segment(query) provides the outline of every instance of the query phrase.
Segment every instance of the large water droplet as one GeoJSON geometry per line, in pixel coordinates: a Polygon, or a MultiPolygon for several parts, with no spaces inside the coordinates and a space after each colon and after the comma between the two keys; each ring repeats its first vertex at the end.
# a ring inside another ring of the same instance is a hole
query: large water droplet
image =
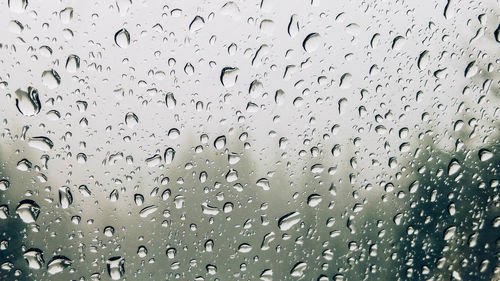
{"type": "Polygon", "coordinates": [[[265,178],[260,178],[262,179],[257,180],[256,185],[260,187],[264,190],[270,190],[270,185],[269,180],[265,178]]]}
{"type": "Polygon", "coordinates": [[[73,197],[69,187],[65,186],[67,187],[61,187],[59,190],[59,201],[62,208],[65,209],[69,207],[72,203],[73,201],[73,197]]]}
{"type": "Polygon", "coordinates": [[[236,82],[238,77],[239,69],[235,67],[224,67],[221,72],[220,79],[221,82],[224,87],[228,88],[234,86],[236,82]]]}
{"type": "Polygon", "coordinates": [[[425,50],[419,56],[418,61],[417,63],[420,70],[424,70],[426,68],[430,61],[429,51],[425,50]]]}
{"type": "Polygon", "coordinates": [[[306,52],[311,53],[315,51],[319,48],[320,44],[320,35],[317,33],[309,33],[311,34],[307,35],[302,44],[303,48],[306,52]]]}
{"type": "Polygon", "coordinates": [[[286,231],[290,229],[296,224],[299,222],[300,222],[300,213],[298,212],[291,212],[281,217],[278,221],[278,226],[282,231],[286,231]]]}
{"type": "Polygon", "coordinates": [[[71,54],[73,55],[69,55],[66,61],[66,65],[65,66],[66,70],[70,73],[74,73],[79,69],[80,65],[80,59],[77,55],[71,54]]]}
{"type": "Polygon", "coordinates": [[[304,274],[304,272],[307,268],[307,263],[303,262],[300,262],[296,263],[292,269],[291,268],[290,275],[293,277],[302,277],[304,274]]]}
{"type": "Polygon", "coordinates": [[[51,275],[53,275],[61,272],[66,268],[70,266],[71,266],[72,262],[70,259],[64,256],[54,256],[51,261],[47,264],[47,272],[51,275]]]}
{"type": "Polygon", "coordinates": [[[58,87],[60,85],[61,81],[61,79],[59,75],[55,70],[51,69],[52,70],[47,70],[43,72],[41,77],[42,81],[42,82],[46,87],[50,89],[54,89],[58,87]]]}
{"type": "Polygon", "coordinates": [[[130,35],[128,31],[124,28],[121,29],[115,33],[114,38],[116,45],[120,47],[121,48],[125,48],[129,47],[130,43],[130,35]]]}
{"type": "Polygon", "coordinates": [[[494,156],[492,152],[488,150],[483,148],[484,149],[480,149],[478,153],[478,158],[479,156],[480,161],[487,161],[491,159],[494,156]]]}
{"type": "Polygon", "coordinates": [[[164,160],[166,164],[169,164],[173,162],[175,155],[175,150],[172,148],[170,147],[166,149],[164,153],[164,160]]]}
{"type": "Polygon", "coordinates": [[[8,5],[12,12],[21,13],[25,11],[28,5],[28,0],[8,0],[8,5]]]}
{"type": "Polygon", "coordinates": [[[130,128],[133,128],[138,124],[139,120],[136,114],[132,112],[128,112],[125,117],[125,121],[126,125],[130,128]]]}
{"type": "Polygon", "coordinates": [[[168,109],[172,109],[175,108],[177,102],[175,98],[173,93],[170,92],[166,94],[165,99],[166,105],[168,109]]]}
{"type": "Polygon", "coordinates": [[[217,150],[221,150],[226,144],[226,137],[224,136],[219,136],[219,138],[218,136],[214,142],[214,146],[217,150]]]}
{"type": "Polygon", "coordinates": [[[204,19],[200,16],[195,16],[195,17],[192,21],[189,26],[189,30],[192,32],[198,31],[199,30],[203,27],[205,23],[204,19]]]}
{"type": "Polygon", "coordinates": [[[20,113],[26,116],[33,116],[39,113],[41,108],[41,103],[39,97],[38,91],[34,88],[28,86],[27,92],[20,89],[16,90],[16,106],[20,113]]]}
{"type": "Polygon", "coordinates": [[[110,258],[107,261],[107,269],[108,273],[112,280],[119,280],[125,273],[125,259],[119,256],[114,257],[110,258]]]}
{"type": "Polygon", "coordinates": [[[23,255],[24,259],[27,261],[29,269],[33,269],[37,270],[40,269],[43,265],[44,264],[43,253],[41,250],[32,248],[27,250],[26,250],[23,255]]]}
{"type": "Polygon", "coordinates": [[[144,207],[144,208],[140,210],[139,214],[141,218],[145,218],[157,211],[158,207],[155,205],[149,205],[151,206],[144,207]]]}
{"type": "Polygon", "coordinates": [[[40,213],[40,208],[38,204],[32,200],[26,199],[27,200],[22,200],[19,204],[16,209],[16,213],[21,219],[24,223],[32,223],[36,221],[40,213]]]}
{"type": "Polygon", "coordinates": [[[461,166],[460,165],[457,159],[452,159],[449,164],[448,167],[448,175],[450,176],[456,173],[457,173],[461,166]]]}
{"type": "Polygon", "coordinates": [[[37,149],[43,151],[48,151],[52,148],[54,144],[53,143],[49,138],[43,136],[39,136],[37,137],[33,137],[29,139],[28,144],[29,146],[37,149]]]}

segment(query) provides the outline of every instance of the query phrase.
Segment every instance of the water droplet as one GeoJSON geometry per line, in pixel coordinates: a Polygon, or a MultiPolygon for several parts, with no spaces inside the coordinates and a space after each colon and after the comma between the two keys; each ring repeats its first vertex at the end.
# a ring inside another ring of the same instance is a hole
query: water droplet
{"type": "Polygon", "coordinates": [[[73,8],[69,7],[66,8],[60,11],[59,16],[61,20],[62,23],[67,24],[72,20],[73,16],[73,8]]]}
{"type": "Polygon", "coordinates": [[[321,195],[317,194],[311,194],[308,198],[307,200],[307,204],[311,207],[315,207],[319,205],[321,203],[322,199],[321,195]]]}
{"type": "Polygon", "coordinates": [[[177,102],[175,98],[173,93],[169,92],[168,94],[167,92],[165,99],[166,105],[168,109],[172,109],[175,108],[177,102]]]}
{"type": "Polygon", "coordinates": [[[125,259],[119,256],[114,257],[110,258],[107,261],[107,269],[108,273],[112,280],[118,280],[122,278],[122,277],[125,273],[125,259]]]}
{"type": "Polygon", "coordinates": [[[250,244],[246,243],[243,243],[238,246],[238,252],[243,253],[247,253],[251,251],[252,250],[252,246],[250,244]]]}
{"type": "Polygon", "coordinates": [[[120,47],[121,48],[128,48],[130,44],[130,35],[128,31],[124,28],[121,29],[115,33],[114,38],[116,45],[120,47]]]}
{"type": "Polygon", "coordinates": [[[430,61],[430,58],[429,51],[425,50],[419,56],[418,61],[417,63],[420,70],[425,70],[428,65],[430,61]]]}
{"type": "Polygon", "coordinates": [[[304,272],[307,268],[307,263],[303,262],[300,262],[296,263],[292,269],[291,268],[290,275],[293,277],[302,277],[304,274],[304,272]]]}
{"type": "Polygon", "coordinates": [[[139,215],[141,218],[145,218],[157,211],[158,207],[155,205],[149,205],[151,206],[144,207],[144,208],[140,210],[139,215]]]}
{"type": "Polygon", "coordinates": [[[29,146],[42,151],[48,151],[52,148],[54,144],[53,143],[49,138],[41,136],[37,136],[39,137],[33,137],[29,139],[28,144],[29,146]]]}
{"type": "Polygon", "coordinates": [[[16,90],[16,106],[20,113],[26,116],[33,116],[39,113],[41,108],[41,103],[39,97],[38,91],[34,88],[28,86],[27,92],[20,89],[16,90]]]}
{"type": "Polygon", "coordinates": [[[320,35],[317,33],[310,33],[310,34],[306,36],[302,44],[303,48],[306,52],[311,53],[315,51],[319,48],[320,44],[320,35]]]}
{"type": "Polygon", "coordinates": [[[406,39],[402,36],[398,36],[394,38],[392,45],[392,49],[396,50],[397,51],[401,50],[405,44],[406,39]]]}
{"type": "Polygon", "coordinates": [[[259,178],[261,179],[257,180],[256,185],[266,191],[269,190],[270,190],[270,184],[268,179],[264,178],[259,178]]]}
{"type": "Polygon", "coordinates": [[[350,73],[346,73],[341,76],[340,81],[339,87],[343,89],[348,89],[351,87],[352,75],[350,73]]]}
{"type": "Polygon", "coordinates": [[[189,26],[189,30],[192,32],[194,32],[199,30],[204,27],[205,22],[203,18],[204,17],[199,16],[195,16],[195,17],[192,21],[189,26]]]}
{"type": "Polygon", "coordinates": [[[285,92],[283,90],[279,89],[275,92],[275,103],[279,106],[284,104],[285,100],[285,92]]]}
{"type": "Polygon", "coordinates": [[[493,154],[492,152],[488,150],[483,148],[484,149],[480,149],[478,153],[478,158],[479,156],[480,161],[486,161],[490,160],[493,156],[493,154]]]}
{"type": "Polygon", "coordinates": [[[128,112],[125,117],[125,121],[126,125],[130,128],[133,128],[138,124],[139,120],[136,114],[132,112],[128,112]]]}
{"type": "Polygon", "coordinates": [[[148,251],[146,247],[144,246],[139,246],[137,252],[138,256],[141,258],[143,258],[147,256],[148,251]]]}
{"type": "Polygon", "coordinates": [[[112,237],[114,235],[115,229],[111,226],[106,226],[103,231],[103,234],[107,237],[112,237]]]}
{"type": "Polygon", "coordinates": [[[299,222],[300,222],[300,213],[298,212],[291,212],[281,217],[278,221],[278,226],[282,231],[286,231],[290,229],[299,222]]]}
{"type": "Polygon", "coordinates": [[[293,14],[290,18],[290,20],[288,26],[288,32],[289,36],[293,38],[294,37],[297,35],[300,30],[300,28],[298,20],[298,16],[295,14],[293,14]]]}
{"type": "Polygon", "coordinates": [[[40,213],[40,208],[38,204],[32,200],[26,199],[20,202],[16,209],[16,213],[21,219],[24,223],[34,223],[37,219],[40,213]]]}
{"type": "Polygon", "coordinates": [[[414,181],[410,184],[409,189],[408,187],[410,193],[416,193],[419,187],[419,183],[418,181],[414,181]]]}
{"type": "Polygon", "coordinates": [[[0,205],[0,219],[7,219],[9,216],[9,209],[7,205],[0,205]]]}
{"type": "Polygon", "coordinates": [[[175,155],[175,150],[172,148],[170,147],[166,149],[164,153],[164,160],[166,164],[171,164],[173,162],[175,155]]]}
{"type": "Polygon", "coordinates": [[[137,206],[141,206],[143,204],[144,200],[144,196],[141,194],[135,194],[134,197],[134,201],[137,206]]]}
{"type": "Polygon", "coordinates": [[[218,150],[220,150],[225,147],[226,143],[226,137],[224,136],[220,136],[216,138],[214,142],[214,147],[218,150]]]}
{"type": "Polygon", "coordinates": [[[27,261],[29,269],[33,269],[37,270],[40,269],[43,265],[44,264],[43,253],[41,250],[33,248],[26,250],[23,255],[24,259],[27,261]]]}
{"type": "Polygon", "coordinates": [[[8,5],[12,12],[21,13],[25,11],[28,5],[28,0],[8,0],[8,5]]]}
{"type": "Polygon", "coordinates": [[[235,85],[236,82],[238,77],[239,69],[235,67],[224,67],[221,72],[220,79],[221,82],[224,87],[229,88],[235,85]]]}
{"type": "Polygon", "coordinates": [[[241,157],[236,153],[229,153],[228,156],[228,161],[230,165],[234,165],[238,163],[240,161],[241,157]]]}
{"type": "Polygon", "coordinates": [[[69,55],[66,61],[66,65],[65,66],[66,70],[70,73],[74,73],[79,69],[80,65],[80,58],[76,55],[72,55],[74,54],[70,55],[69,55]]]}
{"type": "Polygon", "coordinates": [[[227,172],[226,177],[226,181],[230,183],[231,182],[233,182],[237,180],[238,178],[238,174],[236,170],[235,169],[231,169],[227,172]]]}
{"type": "Polygon", "coordinates": [[[47,272],[51,275],[53,275],[61,272],[66,268],[70,266],[71,266],[72,262],[70,259],[64,256],[54,256],[51,261],[47,264],[47,272]]]}
{"type": "Polygon", "coordinates": [[[443,239],[446,241],[453,239],[455,236],[455,232],[457,228],[454,226],[449,226],[444,232],[443,239]]]}
{"type": "Polygon", "coordinates": [[[69,187],[61,187],[59,190],[59,201],[62,208],[65,209],[69,207],[72,203],[73,201],[73,197],[69,187]]]}
{"type": "Polygon", "coordinates": [[[466,67],[465,72],[464,70],[464,75],[466,78],[470,78],[474,76],[479,72],[479,68],[476,65],[476,61],[471,61],[466,67]]]}
{"type": "Polygon", "coordinates": [[[51,69],[52,70],[47,70],[43,72],[41,77],[42,81],[43,84],[49,89],[53,89],[57,88],[60,84],[61,83],[61,79],[59,75],[55,70],[51,69]]]}
{"type": "Polygon", "coordinates": [[[9,189],[10,185],[10,182],[8,180],[4,179],[0,180],[0,191],[7,191],[5,190],[9,189]]]}
{"type": "Polygon", "coordinates": [[[448,167],[448,174],[449,176],[453,175],[458,172],[461,167],[457,159],[452,159],[449,164],[448,167]]]}
{"type": "Polygon", "coordinates": [[[18,170],[26,172],[27,171],[32,168],[32,164],[29,160],[25,159],[22,159],[17,163],[16,167],[18,170]]]}

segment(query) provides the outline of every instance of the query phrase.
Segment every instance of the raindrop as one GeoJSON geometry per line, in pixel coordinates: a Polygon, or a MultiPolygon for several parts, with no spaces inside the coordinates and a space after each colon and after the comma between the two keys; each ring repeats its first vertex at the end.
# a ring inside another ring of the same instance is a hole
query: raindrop
{"type": "Polygon", "coordinates": [[[448,167],[448,174],[449,176],[453,175],[458,172],[461,167],[457,159],[452,159],[449,164],[448,167]]]}
{"type": "Polygon", "coordinates": [[[70,259],[64,256],[54,256],[51,261],[48,262],[47,267],[47,272],[51,275],[53,275],[61,272],[66,268],[70,266],[71,266],[72,262],[70,259]]]}
{"type": "Polygon", "coordinates": [[[74,73],[79,69],[80,65],[80,60],[79,56],[75,55],[71,54],[73,55],[69,55],[66,61],[66,65],[65,66],[66,70],[70,73],[74,73]]]}
{"type": "Polygon", "coordinates": [[[17,13],[21,13],[25,11],[28,5],[28,0],[8,0],[8,5],[11,10],[17,13]]]}
{"type": "Polygon", "coordinates": [[[171,147],[170,147],[166,149],[164,153],[164,160],[166,164],[169,164],[173,162],[175,155],[175,150],[171,147]]]}
{"type": "Polygon", "coordinates": [[[172,109],[175,108],[177,102],[175,98],[173,93],[170,92],[166,94],[165,99],[166,105],[168,109],[172,109]]]}
{"type": "Polygon", "coordinates": [[[157,211],[158,207],[155,205],[149,205],[151,206],[144,207],[144,208],[140,210],[139,215],[141,218],[145,218],[157,211]]]}
{"type": "Polygon", "coordinates": [[[307,268],[307,263],[303,262],[300,262],[296,263],[292,269],[291,268],[290,275],[293,277],[302,277],[304,274],[304,272],[307,268]]]}
{"type": "Polygon", "coordinates": [[[189,27],[190,32],[194,32],[199,30],[202,29],[205,23],[205,20],[200,16],[195,16],[195,17],[190,24],[189,27]]]}
{"type": "Polygon", "coordinates": [[[419,56],[418,61],[417,63],[420,70],[425,70],[428,65],[430,61],[429,51],[425,50],[419,56]]]}
{"type": "Polygon", "coordinates": [[[266,191],[269,190],[270,190],[270,185],[269,180],[265,178],[260,178],[262,179],[257,180],[256,185],[266,191]]]}
{"type": "Polygon", "coordinates": [[[246,243],[243,243],[238,246],[238,252],[243,253],[247,253],[251,251],[252,250],[252,246],[250,244],[246,243]]]}
{"type": "Polygon", "coordinates": [[[234,86],[236,82],[238,77],[239,69],[235,67],[224,67],[221,72],[220,79],[221,82],[224,87],[228,88],[234,86]]]}
{"type": "Polygon", "coordinates": [[[107,261],[107,269],[108,273],[112,280],[118,280],[122,278],[122,277],[125,273],[125,259],[119,256],[114,257],[110,258],[107,261]]]}
{"type": "Polygon", "coordinates": [[[72,194],[69,187],[61,187],[59,190],[59,201],[62,208],[65,209],[69,207],[72,204],[73,200],[72,194]]]}
{"type": "Polygon", "coordinates": [[[61,81],[61,79],[59,75],[55,70],[51,69],[52,70],[47,70],[43,72],[41,77],[42,81],[42,82],[46,87],[50,89],[54,89],[58,87],[60,85],[61,81]]]}
{"type": "Polygon", "coordinates": [[[41,136],[37,136],[39,137],[33,137],[29,139],[28,144],[29,146],[39,150],[42,151],[47,151],[51,150],[54,144],[53,143],[49,138],[41,136]]]}
{"type": "Polygon", "coordinates": [[[116,45],[120,47],[121,48],[128,48],[130,44],[130,35],[128,31],[124,28],[121,29],[115,33],[114,38],[116,45]]]}
{"type": "Polygon", "coordinates": [[[480,149],[478,153],[478,158],[479,156],[480,161],[486,161],[490,160],[493,156],[493,153],[490,151],[486,149],[482,148],[483,149],[480,149]]]}
{"type": "Polygon", "coordinates": [[[24,259],[27,261],[29,269],[33,269],[37,270],[40,269],[43,265],[44,264],[43,253],[41,250],[33,248],[26,250],[23,255],[24,259]]]}
{"type": "Polygon", "coordinates": [[[139,120],[136,114],[132,112],[128,112],[125,117],[125,121],[126,125],[130,128],[133,128],[138,124],[139,120]]]}
{"type": "Polygon", "coordinates": [[[39,113],[41,108],[41,103],[40,103],[38,91],[34,88],[28,86],[27,92],[20,89],[16,90],[16,106],[20,113],[26,116],[33,116],[39,113]]]}
{"type": "Polygon", "coordinates": [[[298,212],[291,212],[281,217],[278,221],[278,226],[282,231],[286,231],[290,229],[299,222],[300,222],[300,213],[298,212]]]}
{"type": "Polygon", "coordinates": [[[40,208],[38,204],[31,200],[27,199],[20,202],[16,209],[16,213],[21,219],[24,223],[34,223],[37,219],[40,213],[40,208]]]}
{"type": "Polygon", "coordinates": [[[0,191],[7,191],[5,190],[9,189],[10,185],[10,182],[8,180],[4,179],[0,180],[0,191]]]}
{"type": "Polygon", "coordinates": [[[309,33],[311,34],[307,35],[303,41],[302,46],[305,51],[309,53],[311,53],[315,51],[319,48],[320,44],[320,35],[317,33],[309,33]]]}
{"type": "Polygon", "coordinates": [[[215,139],[214,143],[214,147],[218,150],[220,150],[225,147],[226,143],[226,138],[223,134],[223,136],[220,136],[215,139]]]}

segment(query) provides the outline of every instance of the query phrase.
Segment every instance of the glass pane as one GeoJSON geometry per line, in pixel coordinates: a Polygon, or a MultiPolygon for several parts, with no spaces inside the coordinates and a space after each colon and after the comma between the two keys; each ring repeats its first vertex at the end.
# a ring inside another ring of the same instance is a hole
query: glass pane
{"type": "Polygon", "coordinates": [[[498,1],[331,1],[327,0],[187,1],[77,1],[3,0],[0,7],[0,280],[496,280],[500,279],[499,250],[500,243],[499,156],[500,29],[498,1]]]}

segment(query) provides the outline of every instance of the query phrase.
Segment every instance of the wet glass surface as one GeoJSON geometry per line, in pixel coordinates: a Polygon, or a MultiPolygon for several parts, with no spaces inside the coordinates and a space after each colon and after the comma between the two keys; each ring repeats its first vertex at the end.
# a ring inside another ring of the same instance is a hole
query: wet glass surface
{"type": "Polygon", "coordinates": [[[274,0],[240,1],[78,1],[0,0],[0,280],[319,280],[500,280],[499,120],[500,110],[500,6],[498,1],[380,1],[274,0]]]}

